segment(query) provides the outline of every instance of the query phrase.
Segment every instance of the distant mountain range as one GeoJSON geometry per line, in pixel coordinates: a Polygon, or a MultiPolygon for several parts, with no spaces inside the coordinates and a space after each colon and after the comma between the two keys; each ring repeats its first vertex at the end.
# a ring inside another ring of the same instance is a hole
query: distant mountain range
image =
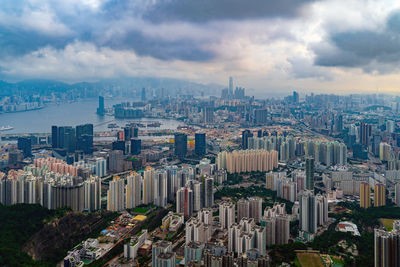
{"type": "Polygon", "coordinates": [[[206,95],[217,95],[223,86],[215,84],[203,84],[182,80],[166,78],[140,77],[133,77],[135,78],[107,79],[95,82],[83,82],[71,84],[57,81],[35,79],[12,83],[0,80],[0,96],[23,95],[32,95],[36,94],[45,95],[49,95],[52,93],[62,93],[70,91],[82,92],[84,91],[90,95],[96,95],[109,90],[115,91],[119,90],[123,91],[136,90],[143,88],[157,90],[162,88],[176,92],[196,95],[200,95],[202,91],[206,95]]]}

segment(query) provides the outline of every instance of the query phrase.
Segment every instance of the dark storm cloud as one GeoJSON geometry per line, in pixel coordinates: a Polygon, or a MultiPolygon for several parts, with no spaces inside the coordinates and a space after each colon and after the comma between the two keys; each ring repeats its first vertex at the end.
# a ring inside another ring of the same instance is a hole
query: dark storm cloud
{"type": "Polygon", "coordinates": [[[396,64],[400,62],[400,13],[398,12],[389,17],[385,28],[381,32],[364,30],[362,31],[354,31],[335,33],[330,36],[330,47],[318,46],[313,47],[316,54],[315,64],[320,66],[337,67],[360,67],[367,71],[387,71],[387,65],[380,68],[380,64],[396,64]]]}
{"type": "Polygon", "coordinates": [[[298,16],[302,8],[305,4],[314,2],[317,0],[161,0],[147,10],[144,14],[144,18],[154,22],[179,21],[186,21],[199,23],[216,20],[231,20],[254,19],[276,17],[291,17],[298,16]]]}
{"type": "Polygon", "coordinates": [[[118,50],[134,50],[138,55],[145,56],[149,56],[163,60],[171,60],[176,59],[188,61],[198,61],[198,62],[211,60],[215,57],[214,53],[201,48],[195,41],[189,40],[164,40],[157,38],[145,36],[144,34],[138,31],[127,31],[122,36],[116,37],[106,41],[105,45],[118,50]]]}
{"type": "MultiPolygon", "coordinates": [[[[173,60],[175,59],[189,61],[205,61],[215,58],[214,53],[203,48],[203,44],[198,41],[194,41],[189,38],[179,38],[171,40],[167,40],[147,35],[145,27],[139,30],[133,23],[131,24],[125,22],[140,17],[142,10],[136,6],[132,5],[133,1],[123,1],[115,0],[106,3],[98,12],[88,9],[79,9],[65,10],[65,6],[55,4],[51,6],[50,10],[59,24],[63,25],[68,29],[68,33],[58,35],[54,35],[43,32],[38,29],[27,29],[22,25],[17,25],[13,26],[0,24],[0,58],[19,56],[35,51],[43,47],[48,46],[58,49],[62,49],[67,45],[76,41],[88,42],[100,47],[109,47],[116,50],[130,50],[142,56],[148,56],[163,60],[173,60]]],[[[4,6],[0,6],[0,10],[8,14],[12,14],[12,18],[18,18],[22,20],[25,12],[36,12],[35,8],[31,8],[28,2],[22,0],[18,0],[17,7],[7,0],[4,6]]]]}
{"type": "Polygon", "coordinates": [[[26,54],[45,46],[51,46],[58,49],[62,48],[71,41],[69,37],[57,37],[57,38],[33,31],[29,30],[19,29],[13,29],[2,27],[0,27],[0,57],[11,57],[26,54]]]}

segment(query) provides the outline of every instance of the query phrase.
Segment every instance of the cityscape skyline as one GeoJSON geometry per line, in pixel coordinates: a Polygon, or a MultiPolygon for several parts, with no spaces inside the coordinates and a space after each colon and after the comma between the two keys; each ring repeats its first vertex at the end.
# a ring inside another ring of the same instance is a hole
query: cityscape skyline
{"type": "Polygon", "coordinates": [[[400,267],[400,74],[400,2],[393,0],[88,0],[3,0],[0,8],[0,266],[77,267],[91,266],[136,267],[252,267],[327,266],[400,267]]]}

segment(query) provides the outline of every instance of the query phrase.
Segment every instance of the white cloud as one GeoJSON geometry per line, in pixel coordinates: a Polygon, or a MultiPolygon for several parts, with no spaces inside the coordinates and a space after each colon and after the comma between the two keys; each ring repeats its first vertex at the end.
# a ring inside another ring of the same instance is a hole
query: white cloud
{"type": "MultiPolygon", "coordinates": [[[[113,2],[108,0],[72,0],[55,3],[49,0],[28,0],[16,13],[0,8],[0,37],[2,28],[11,29],[24,29],[54,37],[45,44],[39,44],[26,52],[0,59],[0,74],[5,78],[21,79],[32,78],[42,78],[57,79],[70,82],[127,76],[154,76],[190,79],[194,81],[207,83],[211,82],[225,84],[228,76],[233,75],[241,86],[253,88],[261,93],[278,88],[285,90],[296,88],[346,91],[346,87],[370,90],[374,81],[390,91],[390,84],[383,77],[397,82],[398,78],[390,74],[366,74],[356,68],[320,67],[313,64],[316,52],[324,50],[327,54],[335,50],[329,39],[331,33],[359,30],[379,30],[383,28],[389,15],[400,6],[400,2],[393,0],[380,1],[368,0],[334,0],[320,1],[307,6],[308,10],[302,16],[270,18],[210,20],[203,23],[195,23],[178,21],[158,23],[149,21],[141,16],[148,6],[154,5],[156,1],[113,2]],[[157,44],[141,53],[138,37],[135,39],[125,38],[131,36],[133,31],[146,40],[142,41],[144,45],[157,44]],[[182,53],[189,53],[188,57],[179,57],[179,52],[171,49],[175,42],[182,44],[182,53]],[[192,53],[210,52],[211,56],[206,53],[205,60],[196,60],[192,53]],[[58,41],[60,37],[66,37],[65,43],[55,45],[51,40],[58,41]],[[122,45],[115,45],[114,41],[126,42],[122,45]],[[183,51],[189,46],[193,46],[193,50],[183,51]],[[115,7],[119,3],[126,9],[115,7]],[[110,14],[112,8],[116,8],[115,13],[110,14]],[[110,11],[103,8],[110,5],[110,11]],[[164,53],[170,55],[163,58],[164,53]]],[[[384,66],[387,70],[391,66],[384,66]]]]}

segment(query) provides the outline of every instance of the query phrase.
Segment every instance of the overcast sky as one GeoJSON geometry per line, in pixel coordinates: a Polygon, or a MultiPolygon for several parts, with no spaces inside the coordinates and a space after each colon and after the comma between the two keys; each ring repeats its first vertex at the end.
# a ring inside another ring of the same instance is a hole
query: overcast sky
{"type": "Polygon", "coordinates": [[[234,76],[235,85],[246,87],[257,95],[296,89],[300,92],[347,93],[370,92],[400,92],[400,0],[332,0],[324,1],[302,0],[119,0],[2,0],[0,6],[0,79],[11,81],[36,78],[53,79],[69,82],[92,81],[107,78],[138,76],[166,77],[190,80],[194,82],[228,84],[228,76],[234,76]]]}

